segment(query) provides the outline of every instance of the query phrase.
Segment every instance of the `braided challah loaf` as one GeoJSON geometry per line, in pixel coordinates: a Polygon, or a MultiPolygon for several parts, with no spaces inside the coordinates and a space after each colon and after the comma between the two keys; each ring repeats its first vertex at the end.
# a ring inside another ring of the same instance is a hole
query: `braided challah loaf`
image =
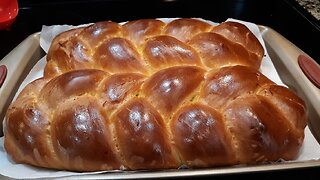
{"type": "Polygon", "coordinates": [[[297,157],[304,138],[304,131],[307,121],[307,111],[303,100],[287,88],[277,85],[258,71],[264,51],[258,40],[244,25],[233,22],[225,22],[215,26],[193,19],[177,19],[167,24],[159,20],[140,20],[128,22],[122,25],[112,22],[100,22],[84,28],[79,28],[62,33],[54,39],[48,53],[44,76],[26,86],[7,111],[5,137],[5,148],[14,161],[49,168],[82,171],[90,171],[120,169],[156,169],[177,168],[184,164],[190,167],[209,167],[242,164],[253,164],[281,159],[290,160],[297,157]]]}

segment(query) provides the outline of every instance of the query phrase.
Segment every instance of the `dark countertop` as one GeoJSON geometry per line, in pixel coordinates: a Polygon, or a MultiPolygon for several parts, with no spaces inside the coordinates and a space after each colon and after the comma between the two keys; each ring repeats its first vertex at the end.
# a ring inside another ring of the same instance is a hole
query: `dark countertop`
{"type": "Polygon", "coordinates": [[[42,25],[67,24],[71,24],[75,25],[79,24],[106,20],[110,20],[118,22],[142,18],[171,17],[199,17],[217,22],[223,21],[230,17],[252,22],[270,27],[277,31],[317,61],[320,62],[320,51],[316,48],[316,44],[320,41],[320,25],[319,21],[309,13],[294,0],[266,0],[262,1],[248,0],[227,0],[215,2],[211,2],[202,0],[158,0],[149,1],[135,0],[73,0],[48,0],[44,1],[38,0],[19,0],[20,7],[18,16],[10,30],[4,30],[0,31],[0,60],[23,40],[32,33],[40,31],[42,25]]]}
{"type": "MultiPolygon", "coordinates": [[[[110,20],[119,22],[143,18],[174,17],[198,17],[210,20],[216,22],[221,22],[225,20],[229,17],[244,20],[271,27],[308,54],[320,64],[320,53],[319,48],[320,36],[320,25],[319,21],[309,13],[294,0],[264,0],[260,1],[252,0],[227,0],[215,2],[199,0],[168,0],[164,1],[156,0],[150,1],[134,0],[54,0],[49,0],[45,1],[37,0],[19,0],[20,7],[18,16],[10,30],[4,30],[0,31],[0,60],[22,41],[30,35],[41,30],[42,25],[69,24],[75,25],[106,20],[110,20]]],[[[308,168],[252,173],[220,175],[213,179],[237,178],[268,179],[276,178],[315,179],[320,176],[320,167],[308,168]]]]}

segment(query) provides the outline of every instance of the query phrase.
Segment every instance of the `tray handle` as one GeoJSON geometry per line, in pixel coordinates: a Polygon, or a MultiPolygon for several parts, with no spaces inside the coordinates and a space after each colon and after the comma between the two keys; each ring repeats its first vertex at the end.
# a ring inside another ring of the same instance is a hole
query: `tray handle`
{"type": "MultiPolygon", "coordinates": [[[[314,70],[315,62],[312,58],[280,34],[271,28],[266,26],[259,26],[261,32],[271,59],[274,64],[279,75],[281,79],[289,88],[293,90],[301,97],[305,100],[307,106],[309,117],[308,125],[313,135],[320,145],[320,90],[315,84],[311,82],[307,76],[300,67],[298,60],[300,56],[301,61],[307,61],[308,65],[307,69],[310,71],[310,68],[314,70]],[[311,62],[314,64],[310,66],[311,62]]],[[[314,77],[314,73],[312,73],[314,77]]]]}
{"type": "Polygon", "coordinates": [[[1,65],[0,68],[0,87],[1,89],[2,85],[4,82],[6,78],[7,72],[7,67],[5,65],[1,65]]]}

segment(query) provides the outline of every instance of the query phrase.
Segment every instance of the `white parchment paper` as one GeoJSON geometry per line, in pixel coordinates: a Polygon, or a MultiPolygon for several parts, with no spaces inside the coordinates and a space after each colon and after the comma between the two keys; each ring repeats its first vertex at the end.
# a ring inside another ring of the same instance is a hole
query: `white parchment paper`
{"type": "MultiPolygon", "coordinates": [[[[0,174],[11,178],[22,179],[26,179],[30,178],[34,179],[39,178],[47,178],[70,177],[77,175],[86,175],[88,176],[93,174],[104,173],[107,177],[109,173],[120,171],[103,171],[87,173],[82,173],[66,171],[61,171],[53,170],[42,168],[35,167],[23,164],[17,164],[10,159],[5,150],[3,144],[3,136],[0,140],[0,174]]],[[[276,83],[280,85],[284,85],[277,73],[275,68],[266,50],[264,42],[257,25],[249,22],[246,22],[234,19],[229,19],[226,21],[234,21],[239,22],[247,26],[255,35],[263,46],[265,50],[265,55],[263,58],[261,66],[260,71],[270,79],[276,83]]],[[[316,160],[320,159],[320,146],[310,131],[308,127],[306,127],[305,132],[305,138],[302,146],[300,155],[295,161],[303,161],[316,160]]],[[[43,51],[48,52],[52,39],[58,34],[62,32],[80,26],[58,25],[53,26],[43,26],[40,36],[40,46],[45,50],[43,51]]],[[[20,93],[23,88],[29,83],[34,80],[43,76],[43,70],[46,63],[46,55],[34,66],[26,78],[21,85],[16,95],[20,93]]],[[[169,22],[177,18],[161,18],[159,19],[165,22],[169,22]]],[[[214,25],[218,24],[216,23],[200,19],[214,25]]],[[[87,26],[85,25],[79,25],[82,26],[87,26]]]]}

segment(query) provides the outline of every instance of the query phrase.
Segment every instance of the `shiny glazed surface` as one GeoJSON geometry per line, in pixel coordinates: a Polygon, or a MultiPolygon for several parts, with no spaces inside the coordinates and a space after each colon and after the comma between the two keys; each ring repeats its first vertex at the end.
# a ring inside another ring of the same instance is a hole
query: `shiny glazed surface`
{"type": "Polygon", "coordinates": [[[72,30],[58,35],[54,40],[48,54],[44,77],[29,84],[10,107],[7,113],[5,139],[5,148],[15,161],[43,167],[81,171],[89,171],[119,169],[158,169],[177,168],[183,165],[195,168],[242,164],[253,164],[284,159],[293,159],[298,155],[304,136],[304,131],[307,121],[305,104],[299,97],[288,89],[275,84],[258,71],[264,51],[258,41],[246,27],[237,23],[223,23],[216,27],[194,19],[179,19],[167,24],[157,20],[139,20],[120,25],[113,22],[99,22],[88,27],[72,30]]]}

